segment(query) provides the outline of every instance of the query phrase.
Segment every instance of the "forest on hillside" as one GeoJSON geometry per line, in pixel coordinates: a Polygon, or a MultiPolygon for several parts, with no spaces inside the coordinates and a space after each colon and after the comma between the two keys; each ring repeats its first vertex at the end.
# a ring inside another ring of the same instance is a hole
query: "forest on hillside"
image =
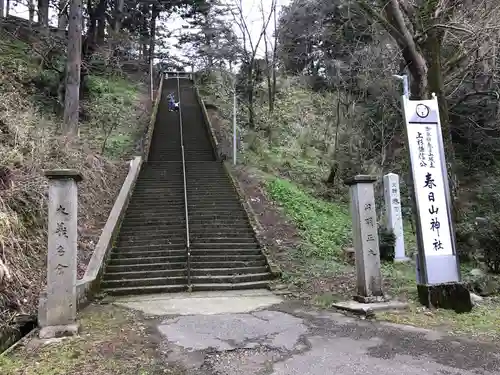
{"type": "MultiPolygon", "coordinates": [[[[414,220],[410,202],[409,165],[400,99],[403,89],[394,75],[408,74],[412,99],[438,96],[455,217],[458,247],[462,261],[483,264],[490,271],[500,273],[500,253],[496,251],[500,238],[500,197],[497,186],[500,179],[497,152],[500,148],[498,53],[500,33],[500,5],[492,0],[292,0],[283,4],[276,0],[254,1],[250,18],[247,3],[242,0],[59,0],[0,0],[0,123],[5,151],[0,162],[9,182],[34,181],[11,193],[2,210],[8,213],[3,236],[10,239],[2,257],[0,279],[10,276],[14,281],[7,292],[0,294],[0,324],[20,312],[33,313],[43,279],[42,267],[46,248],[44,182],[39,178],[44,167],[63,164],[86,168],[88,185],[84,185],[89,211],[85,213],[85,229],[98,227],[98,217],[106,216],[105,209],[95,212],[89,203],[103,185],[108,207],[118,189],[103,177],[110,168],[119,176],[116,165],[133,152],[140,152],[148,129],[142,118],[150,110],[159,69],[195,70],[195,82],[220,121],[216,127],[223,155],[231,157],[233,93],[237,100],[238,162],[293,183],[295,187],[278,181],[267,186],[273,197],[289,197],[294,190],[293,208],[308,208],[294,219],[310,222],[309,236],[319,244],[315,250],[329,257],[332,243],[339,248],[349,241],[349,215],[327,204],[348,201],[344,179],[358,173],[381,175],[391,172],[401,175],[404,217],[411,229],[414,220]],[[28,20],[16,18],[15,8],[28,8],[28,20]],[[477,216],[488,217],[490,226],[476,227],[477,216]],[[26,215],[26,205],[39,207],[35,214],[26,215]],[[316,229],[327,235],[328,241],[316,236],[316,229]],[[45,124],[50,131],[42,131],[33,124],[45,124]],[[26,276],[25,268],[38,271],[26,276]],[[175,36],[176,46],[168,41],[175,36]],[[181,28],[175,19],[183,19],[181,28]]],[[[89,238],[83,247],[88,258],[94,243],[89,238]]],[[[378,198],[383,191],[378,183],[378,198]]]]}
{"type": "Polygon", "coordinates": [[[261,2],[259,8],[263,25],[260,35],[251,32],[240,3],[232,3],[219,19],[216,12],[203,18],[204,30],[185,39],[192,45],[193,56],[204,75],[199,74],[208,95],[218,105],[223,117],[231,119],[231,90],[236,89],[239,104],[238,121],[243,137],[240,147],[242,154],[255,159],[265,168],[275,165],[274,171],[313,189],[319,196],[337,199],[345,198],[344,179],[358,173],[381,175],[390,172],[399,173],[403,179],[404,208],[407,220],[412,221],[408,157],[401,106],[402,85],[393,75],[409,75],[411,99],[429,99],[434,92],[438,97],[461,260],[483,260],[492,271],[499,272],[500,258],[495,248],[500,238],[498,218],[500,200],[498,193],[499,107],[498,76],[499,17],[500,7],[496,1],[405,1],[293,0],[278,11],[277,2],[261,2]],[[490,225],[477,228],[476,217],[488,217],[490,225]]]}

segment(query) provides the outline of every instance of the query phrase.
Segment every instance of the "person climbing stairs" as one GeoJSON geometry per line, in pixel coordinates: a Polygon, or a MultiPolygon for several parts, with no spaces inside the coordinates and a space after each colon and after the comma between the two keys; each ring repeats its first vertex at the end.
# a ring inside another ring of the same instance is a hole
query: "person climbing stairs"
{"type": "Polygon", "coordinates": [[[143,164],[133,193],[123,221],[116,245],[112,250],[101,284],[103,291],[111,295],[121,295],[166,292],[260,288],[267,287],[271,278],[271,272],[237,193],[221,162],[216,159],[214,150],[193,83],[187,79],[167,78],[164,84],[147,162],[143,164]],[[179,113],[169,111],[170,92],[177,92],[180,104],[179,113]]]}

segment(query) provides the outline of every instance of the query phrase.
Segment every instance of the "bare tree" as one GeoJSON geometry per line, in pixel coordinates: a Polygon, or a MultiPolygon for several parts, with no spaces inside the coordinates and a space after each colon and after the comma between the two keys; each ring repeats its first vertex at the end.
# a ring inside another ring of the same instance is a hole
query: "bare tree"
{"type": "Polygon", "coordinates": [[[124,5],[125,1],[123,0],[116,0],[115,5],[114,13],[113,26],[114,31],[117,32],[120,30],[123,17],[124,5]]]}
{"type": "Polygon", "coordinates": [[[48,29],[49,23],[49,9],[50,5],[49,4],[49,0],[38,0],[38,20],[43,29],[48,29]]]}
{"type": "Polygon", "coordinates": [[[246,90],[247,97],[248,121],[250,128],[255,128],[254,93],[256,81],[254,73],[257,53],[267,28],[274,13],[270,12],[268,16],[264,18],[262,28],[256,41],[253,40],[243,9],[243,0],[235,0],[233,4],[227,5],[236,25],[240,29],[243,46],[243,51],[242,56],[243,62],[247,70],[246,73],[246,90]]]}
{"type": "MultiPolygon", "coordinates": [[[[380,0],[378,6],[371,2],[360,2],[363,9],[371,18],[379,23],[392,38],[400,49],[402,59],[411,76],[411,97],[423,99],[429,98],[431,93],[436,93],[439,100],[440,114],[454,201],[456,200],[458,189],[454,148],[452,141],[453,130],[451,126],[449,105],[450,89],[453,96],[460,95],[464,98],[474,95],[490,95],[493,90],[487,80],[480,81],[475,77],[491,75],[485,67],[495,63],[495,39],[498,35],[499,28],[497,20],[500,15],[500,5],[494,0],[481,0],[473,4],[468,1],[439,0],[441,1],[427,0],[416,3],[405,0],[380,0]],[[474,82],[470,91],[463,92],[464,83],[472,78],[474,82]],[[474,73],[483,68],[482,74],[474,73]]],[[[458,98],[458,103],[463,99],[458,98]]]]}
{"type": "Polygon", "coordinates": [[[82,50],[81,46],[82,28],[82,4],[81,0],[71,0],[70,7],[70,11],[68,37],[66,83],[65,96],[64,123],[63,134],[70,136],[74,136],[78,135],[79,106],[81,59],[82,50]]]}
{"type": "MultiPolygon", "coordinates": [[[[266,75],[268,91],[268,102],[269,112],[272,112],[274,108],[274,102],[276,90],[276,70],[277,48],[278,31],[277,22],[277,0],[271,0],[271,3],[269,11],[274,22],[273,33],[274,40],[270,40],[267,29],[264,29],[264,43],[265,51],[266,71],[266,75]]],[[[260,7],[263,25],[266,21],[266,12],[263,0],[261,0],[261,4],[260,7]]]]}
{"type": "Polygon", "coordinates": [[[66,29],[68,25],[68,14],[69,0],[59,0],[58,5],[58,28],[63,30],[67,30],[66,29]]]}
{"type": "Polygon", "coordinates": [[[30,23],[33,23],[34,19],[35,11],[36,10],[34,0],[28,0],[28,4],[29,20],[30,23]]]}

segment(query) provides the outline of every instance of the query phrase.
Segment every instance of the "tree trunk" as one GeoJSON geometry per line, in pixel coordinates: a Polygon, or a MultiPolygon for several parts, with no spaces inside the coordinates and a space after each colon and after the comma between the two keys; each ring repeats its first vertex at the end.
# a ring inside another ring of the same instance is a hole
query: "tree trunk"
{"type": "Polygon", "coordinates": [[[103,45],[105,38],[106,18],[106,14],[107,0],[100,0],[96,9],[94,13],[94,18],[96,19],[97,25],[95,38],[95,42],[97,46],[103,45]]]}
{"type": "Polygon", "coordinates": [[[442,65],[441,46],[444,35],[436,30],[432,30],[428,34],[426,42],[424,46],[426,58],[428,62],[429,70],[428,68],[429,95],[435,93],[438,99],[439,108],[444,148],[446,156],[446,161],[452,202],[455,221],[458,220],[459,211],[458,206],[458,178],[456,172],[455,154],[452,139],[452,132],[449,117],[449,111],[444,91],[444,85],[442,71],[442,65]]]}
{"type": "Polygon", "coordinates": [[[0,0],[0,18],[3,18],[4,16],[4,12],[5,4],[4,0],[0,0]]]}
{"type": "Polygon", "coordinates": [[[8,17],[10,12],[10,0],[7,0],[6,3],[5,16],[8,17]]]}
{"type": "MultiPolygon", "coordinates": [[[[269,57],[268,44],[267,35],[268,34],[264,33],[265,60],[266,64],[266,77],[268,93],[268,103],[269,113],[272,113],[273,109],[272,84],[272,78],[271,76],[274,69],[271,65],[270,59],[269,57]]],[[[274,60],[273,63],[274,65],[274,60]]]]}
{"type": "Polygon", "coordinates": [[[43,29],[48,29],[49,23],[49,0],[38,0],[38,12],[39,22],[43,29]]]}
{"type": "Polygon", "coordinates": [[[33,23],[34,19],[35,9],[34,0],[30,0],[28,1],[28,5],[29,19],[30,25],[33,23]]]}
{"type": "Polygon", "coordinates": [[[66,0],[60,0],[58,4],[58,8],[59,12],[58,17],[58,29],[66,30],[66,29],[68,25],[68,9],[66,4],[66,0]]]}
{"type": "Polygon", "coordinates": [[[113,28],[116,33],[120,30],[123,17],[124,4],[124,0],[116,0],[115,13],[114,12],[113,28]]]}
{"type": "Polygon", "coordinates": [[[143,17],[142,21],[141,34],[141,44],[143,61],[148,62],[149,33],[149,28],[150,26],[148,22],[149,11],[149,7],[148,4],[143,4],[141,8],[142,17],[143,17]]]}
{"type": "Polygon", "coordinates": [[[68,45],[67,70],[65,96],[64,123],[63,134],[70,136],[78,136],[79,104],[80,82],[81,58],[82,50],[81,46],[82,6],[81,0],[71,0],[70,7],[70,11],[68,35],[68,45]]]}
{"type": "Polygon", "coordinates": [[[159,14],[159,9],[154,5],[152,5],[151,15],[150,26],[150,34],[149,55],[149,60],[150,64],[153,61],[154,57],[155,44],[156,30],[156,21],[159,14]]]}
{"type": "Polygon", "coordinates": [[[248,105],[249,125],[250,129],[254,129],[255,127],[254,112],[254,102],[253,104],[254,96],[254,92],[253,68],[254,60],[252,59],[249,64],[248,71],[247,83],[246,87],[247,91],[248,105]]]}

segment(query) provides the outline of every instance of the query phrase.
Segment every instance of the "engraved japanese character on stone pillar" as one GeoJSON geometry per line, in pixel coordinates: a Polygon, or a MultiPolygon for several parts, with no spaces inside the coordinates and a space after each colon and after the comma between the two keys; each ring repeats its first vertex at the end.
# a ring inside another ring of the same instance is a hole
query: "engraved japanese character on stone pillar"
{"type": "Polygon", "coordinates": [[[373,176],[359,175],[345,181],[346,184],[350,186],[351,206],[353,234],[353,243],[355,250],[355,255],[357,278],[357,294],[354,298],[361,302],[373,302],[383,300],[384,296],[382,290],[382,280],[380,268],[380,259],[377,218],[373,184],[377,179],[373,176]]]}
{"type": "Polygon", "coordinates": [[[77,184],[82,178],[78,172],[71,170],[55,170],[44,173],[49,180],[48,245],[47,272],[47,281],[45,311],[40,311],[39,315],[44,318],[39,319],[41,328],[40,337],[47,338],[65,334],[75,334],[79,331],[76,319],[77,237],[77,213],[78,209],[77,198],[77,184]]]}
{"type": "Polygon", "coordinates": [[[385,217],[385,227],[394,234],[395,238],[395,261],[405,261],[409,260],[405,254],[403,223],[399,183],[399,177],[397,174],[389,173],[383,177],[384,185],[385,217]]]}

